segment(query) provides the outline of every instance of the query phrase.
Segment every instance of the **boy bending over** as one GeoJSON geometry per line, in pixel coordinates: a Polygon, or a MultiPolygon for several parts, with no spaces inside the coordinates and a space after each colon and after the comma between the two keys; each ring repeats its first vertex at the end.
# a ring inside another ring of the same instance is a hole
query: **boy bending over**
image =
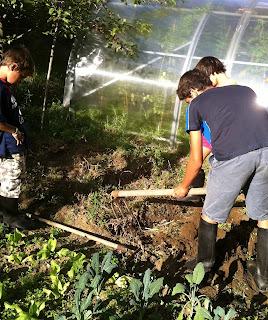
{"type": "Polygon", "coordinates": [[[184,197],[188,194],[189,188],[203,164],[201,125],[205,120],[211,132],[212,156],[210,160],[211,166],[207,186],[207,193],[203,207],[198,236],[198,252],[197,261],[203,263],[207,272],[212,268],[215,260],[215,248],[218,223],[225,223],[236,198],[245,184],[250,179],[250,183],[246,199],[246,205],[248,214],[251,219],[258,220],[257,255],[256,263],[249,262],[248,267],[250,272],[253,276],[256,283],[261,291],[268,291],[268,199],[267,195],[268,185],[268,112],[256,103],[256,95],[253,90],[246,86],[232,85],[213,88],[210,79],[198,70],[192,70],[185,73],[180,79],[177,92],[180,99],[185,100],[190,97],[194,98],[189,107],[190,157],[182,183],[175,188],[175,196],[184,197]]]}

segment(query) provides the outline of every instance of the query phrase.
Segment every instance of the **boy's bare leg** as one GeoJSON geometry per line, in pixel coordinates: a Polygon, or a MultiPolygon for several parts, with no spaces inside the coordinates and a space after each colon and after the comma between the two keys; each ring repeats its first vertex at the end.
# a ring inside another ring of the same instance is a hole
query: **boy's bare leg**
{"type": "Polygon", "coordinates": [[[258,221],[258,226],[259,228],[268,229],[268,220],[261,220],[263,221],[258,221]]]}
{"type": "Polygon", "coordinates": [[[203,213],[201,217],[202,219],[208,223],[213,224],[217,224],[217,222],[211,219],[206,215],[203,213]]]}

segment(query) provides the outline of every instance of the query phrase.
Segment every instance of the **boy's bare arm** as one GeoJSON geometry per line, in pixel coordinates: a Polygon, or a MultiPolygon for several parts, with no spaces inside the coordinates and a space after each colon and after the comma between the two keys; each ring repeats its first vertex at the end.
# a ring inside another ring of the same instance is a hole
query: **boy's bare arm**
{"type": "Polygon", "coordinates": [[[189,160],[187,165],[185,174],[183,180],[180,185],[174,188],[174,192],[175,196],[180,197],[185,197],[188,193],[190,185],[198,174],[203,162],[202,143],[201,131],[191,131],[190,134],[190,153],[189,160]]]}
{"type": "Polygon", "coordinates": [[[15,127],[4,122],[0,122],[0,131],[4,131],[5,132],[11,133],[15,140],[16,140],[17,144],[18,145],[22,143],[24,139],[24,134],[18,130],[19,129],[15,127]]]}

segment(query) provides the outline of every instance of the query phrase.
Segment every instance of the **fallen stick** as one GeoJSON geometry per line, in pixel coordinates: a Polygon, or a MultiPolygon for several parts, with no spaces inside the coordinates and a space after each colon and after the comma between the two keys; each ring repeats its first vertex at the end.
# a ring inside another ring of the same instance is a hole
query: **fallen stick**
{"type": "MultiPolygon", "coordinates": [[[[112,191],[111,195],[113,198],[124,197],[131,197],[144,196],[148,197],[161,196],[171,196],[175,197],[174,193],[174,189],[148,189],[144,190],[116,190],[112,191]]],[[[189,196],[202,195],[206,195],[206,189],[204,188],[191,188],[188,194],[185,198],[181,198],[181,199],[185,199],[189,197],[189,196]]]]}
{"type": "Polygon", "coordinates": [[[134,249],[121,244],[118,244],[112,241],[104,239],[99,236],[91,234],[87,232],[81,231],[72,227],[67,226],[54,221],[49,220],[32,214],[26,214],[31,218],[33,218],[48,225],[67,231],[83,237],[85,237],[96,242],[112,248],[116,250],[121,251],[134,250],[134,249]]]}

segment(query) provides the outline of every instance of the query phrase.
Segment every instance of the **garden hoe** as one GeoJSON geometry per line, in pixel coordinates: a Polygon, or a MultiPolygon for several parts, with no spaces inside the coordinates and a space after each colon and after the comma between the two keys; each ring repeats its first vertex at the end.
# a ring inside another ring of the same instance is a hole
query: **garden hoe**
{"type": "Polygon", "coordinates": [[[56,228],[58,228],[77,235],[88,238],[89,239],[102,244],[109,247],[121,252],[125,252],[129,250],[133,251],[138,249],[132,246],[123,245],[115,242],[109,239],[106,239],[98,235],[83,231],[74,228],[66,225],[61,224],[57,222],[46,219],[33,214],[27,214],[28,217],[38,220],[41,222],[56,228]]]}
{"type": "MultiPolygon", "coordinates": [[[[174,189],[147,189],[145,190],[116,190],[112,191],[111,195],[113,198],[128,197],[135,197],[139,196],[144,197],[153,197],[166,196],[170,196],[175,197],[174,193],[174,189]]],[[[202,196],[206,195],[206,189],[204,188],[191,188],[187,196],[183,198],[178,198],[179,201],[191,200],[192,196],[202,196]]]]}

